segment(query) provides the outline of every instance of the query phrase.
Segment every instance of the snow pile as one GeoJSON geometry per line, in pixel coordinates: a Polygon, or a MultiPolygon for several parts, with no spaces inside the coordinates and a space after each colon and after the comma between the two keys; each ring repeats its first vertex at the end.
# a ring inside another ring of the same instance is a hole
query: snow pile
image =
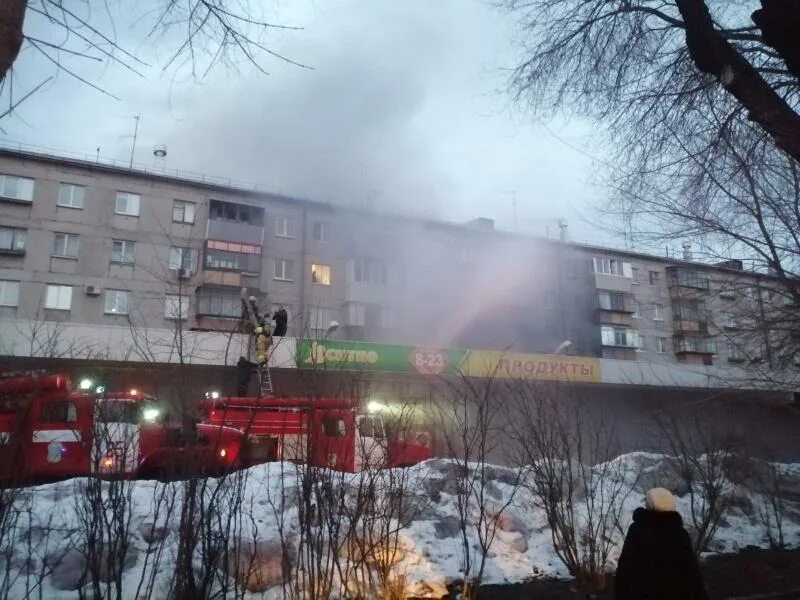
{"type": "MultiPolygon", "coordinates": [[[[408,587],[420,595],[442,597],[444,586],[463,577],[465,560],[461,514],[467,515],[466,536],[474,577],[481,557],[476,525],[483,514],[498,527],[487,553],[483,583],[515,582],[535,577],[569,577],[556,555],[544,512],[527,485],[519,486],[521,472],[500,466],[487,466],[480,498],[473,493],[465,505],[464,476],[458,464],[437,458],[405,471],[397,549],[391,570],[402,575],[408,587]]],[[[80,479],[21,490],[15,504],[20,508],[12,538],[0,544],[0,589],[7,587],[7,597],[25,598],[25,591],[40,585],[41,596],[57,600],[78,599],[79,588],[89,591],[84,578],[87,550],[86,508],[90,505],[85,480],[80,479]]],[[[215,560],[227,562],[229,574],[241,584],[246,598],[280,598],[285,557],[297,553],[297,548],[283,554],[281,540],[296,547],[300,518],[298,470],[290,464],[265,464],[224,480],[209,480],[205,496],[237,513],[236,525],[225,533],[235,550],[215,560]]],[[[140,481],[123,484],[128,493],[130,544],[124,555],[122,579],[125,597],[166,597],[178,555],[178,515],[185,484],[140,481]]],[[[667,456],[636,453],[617,458],[615,471],[631,489],[622,506],[622,527],[627,528],[633,510],[642,504],[644,491],[658,484],[676,492],[678,508],[688,524],[691,505],[683,482],[674,476],[667,456]]],[[[731,506],[711,546],[714,552],[733,552],[747,545],[766,546],[768,542],[760,514],[769,500],[754,489],[732,481],[726,484],[731,506]]],[[[783,465],[784,491],[789,500],[800,501],[800,465],[783,465]]],[[[788,546],[800,544],[800,514],[788,506],[783,536],[788,546]]],[[[358,495],[359,474],[347,475],[330,474],[336,486],[345,486],[348,501],[358,495]]],[[[614,533],[611,567],[621,547],[623,532],[614,533]]],[[[350,547],[338,550],[352,560],[358,560],[357,551],[350,547]]]]}

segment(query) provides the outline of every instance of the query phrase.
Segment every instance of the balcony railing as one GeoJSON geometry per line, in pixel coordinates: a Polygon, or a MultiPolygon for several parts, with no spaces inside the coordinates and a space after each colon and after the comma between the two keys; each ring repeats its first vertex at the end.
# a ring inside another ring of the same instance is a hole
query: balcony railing
{"type": "Polygon", "coordinates": [[[709,289],[709,279],[701,275],[697,270],[678,267],[667,267],[667,280],[669,288],[680,287],[708,291],[709,289]]]}

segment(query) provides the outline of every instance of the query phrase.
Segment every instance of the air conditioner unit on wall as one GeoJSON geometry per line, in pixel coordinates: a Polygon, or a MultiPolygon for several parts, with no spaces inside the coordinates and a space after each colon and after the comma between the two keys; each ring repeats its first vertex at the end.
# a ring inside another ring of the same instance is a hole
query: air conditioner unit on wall
{"type": "Polygon", "coordinates": [[[102,290],[100,287],[92,285],[87,285],[85,289],[85,292],[87,296],[98,296],[101,294],[102,290]]]}

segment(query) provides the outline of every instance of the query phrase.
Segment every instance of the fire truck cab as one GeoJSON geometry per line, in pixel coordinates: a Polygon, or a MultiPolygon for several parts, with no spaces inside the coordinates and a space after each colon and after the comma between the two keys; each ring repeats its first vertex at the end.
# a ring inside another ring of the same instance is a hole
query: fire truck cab
{"type": "Polygon", "coordinates": [[[350,400],[327,398],[311,399],[307,398],[243,397],[208,399],[203,404],[206,415],[205,424],[233,428],[242,432],[245,438],[240,457],[242,464],[247,466],[265,462],[286,460],[351,472],[369,468],[409,466],[432,457],[427,438],[410,441],[398,435],[388,437],[382,416],[375,414],[359,414],[355,405],[350,400]]]}
{"type": "Polygon", "coordinates": [[[78,476],[134,477],[143,474],[158,474],[171,466],[209,471],[237,466],[242,433],[233,429],[199,425],[191,437],[182,435],[182,431],[166,422],[156,401],[134,390],[123,393],[98,393],[85,390],[71,391],[69,379],[61,375],[43,375],[0,379],[0,485],[13,485],[62,479],[78,476]]]}

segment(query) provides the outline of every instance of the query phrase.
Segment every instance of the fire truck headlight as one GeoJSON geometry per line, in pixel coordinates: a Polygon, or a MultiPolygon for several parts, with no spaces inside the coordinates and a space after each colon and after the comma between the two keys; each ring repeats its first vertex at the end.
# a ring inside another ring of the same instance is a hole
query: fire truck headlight
{"type": "Polygon", "coordinates": [[[220,450],[219,451],[219,455],[221,458],[225,458],[227,455],[227,449],[223,448],[220,450]]]}
{"type": "Polygon", "coordinates": [[[213,400],[219,399],[220,395],[218,391],[211,391],[210,394],[211,399],[215,399],[213,400]]]}
{"type": "Polygon", "coordinates": [[[96,390],[95,388],[95,393],[99,395],[100,394],[104,394],[105,392],[105,387],[101,385],[102,386],[97,386],[96,390]]]}
{"type": "Polygon", "coordinates": [[[380,402],[376,401],[369,401],[367,404],[367,411],[370,413],[375,413],[383,411],[386,407],[386,405],[380,402]]]}
{"type": "Polygon", "coordinates": [[[132,388],[129,393],[130,393],[131,396],[133,396],[137,395],[138,391],[136,388],[132,388]]]}
{"type": "Polygon", "coordinates": [[[156,421],[160,414],[160,410],[157,408],[145,408],[142,412],[142,416],[145,421],[152,422],[156,421]]]}
{"type": "Polygon", "coordinates": [[[82,390],[87,390],[91,389],[93,383],[91,379],[87,378],[84,378],[80,380],[79,385],[79,389],[82,390]]]}

